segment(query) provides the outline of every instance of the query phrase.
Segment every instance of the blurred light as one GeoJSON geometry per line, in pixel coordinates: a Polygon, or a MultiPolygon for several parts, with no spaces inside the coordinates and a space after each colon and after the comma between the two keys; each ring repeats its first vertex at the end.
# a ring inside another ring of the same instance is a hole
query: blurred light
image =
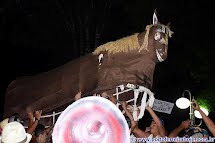
{"type": "Polygon", "coordinates": [[[183,97],[182,97],[178,99],[177,98],[176,105],[177,107],[181,109],[185,109],[189,107],[190,106],[190,102],[187,98],[183,97]]]}
{"type": "MultiPolygon", "coordinates": [[[[202,117],[200,113],[198,112],[200,111],[195,110],[194,113],[195,117],[201,119],[202,119],[202,117]]],[[[206,115],[207,117],[209,114],[209,113],[207,109],[200,107],[200,108],[206,115]]]]}

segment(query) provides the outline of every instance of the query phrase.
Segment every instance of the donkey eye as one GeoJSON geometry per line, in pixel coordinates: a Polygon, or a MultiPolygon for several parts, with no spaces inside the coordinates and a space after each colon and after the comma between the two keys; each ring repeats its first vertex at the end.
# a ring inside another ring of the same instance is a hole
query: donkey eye
{"type": "Polygon", "coordinates": [[[160,39],[161,35],[159,32],[157,32],[154,37],[154,38],[156,41],[160,39]]]}

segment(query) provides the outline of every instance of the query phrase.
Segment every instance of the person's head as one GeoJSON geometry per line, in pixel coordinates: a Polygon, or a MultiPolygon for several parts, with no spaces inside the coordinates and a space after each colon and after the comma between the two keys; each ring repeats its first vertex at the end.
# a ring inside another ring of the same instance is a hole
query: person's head
{"type": "MultiPolygon", "coordinates": [[[[204,138],[208,138],[209,136],[208,132],[206,132],[208,131],[199,127],[191,127],[187,129],[182,132],[181,137],[190,138],[190,137],[195,138],[203,139],[204,138]]],[[[195,143],[206,143],[204,142],[192,142],[195,143]]],[[[184,142],[187,143],[189,142],[184,142]]]]}
{"type": "Polygon", "coordinates": [[[38,124],[35,130],[35,136],[38,143],[45,143],[46,142],[47,134],[46,130],[44,126],[45,125],[39,124],[38,124]]]}
{"type": "Polygon", "coordinates": [[[150,125],[150,130],[151,134],[156,135],[160,134],[159,133],[158,127],[155,121],[153,120],[150,125]]]}
{"type": "MultiPolygon", "coordinates": [[[[151,134],[156,135],[160,134],[159,133],[159,131],[158,126],[154,120],[152,120],[150,126],[150,130],[151,134]]],[[[161,124],[164,125],[164,123],[162,119],[160,119],[161,124]]]]}
{"type": "Polygon", "coordinates": [[[19,143],[17,142],[24,143],[29,143],[32,137],[30,134],[26,133],[24,126],[18,122],[11,122],[7,124],[4,128],[2,132],[1,142],[6,143],[19,143]]]}
{"type": "Polygon", "coordinates": [[[201,131],[203,135],[204,138],[208,138],[209,136],[209,134],[207,130],[206,129],[202,129],[201,131]]]}
{"type": "Polygon", "coordinates": [[[16,121],[17,122],[21,123],[22,121],[20,115],[18,113],[14,113],[9,119],[8,121],[9,123],[12,122],[16,121]]]}

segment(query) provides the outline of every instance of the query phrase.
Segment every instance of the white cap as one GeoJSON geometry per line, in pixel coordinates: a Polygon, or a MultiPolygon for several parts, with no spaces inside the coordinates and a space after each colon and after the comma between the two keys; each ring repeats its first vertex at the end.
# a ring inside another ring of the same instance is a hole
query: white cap
{"type": "Polygon", "coordinates": [[[27,133],[26,133],[25,129],[23,125],[17,122],[11,122],[7,124],[4,128],[2,132],[1,142],[6,143],[18,143],[16,142],[23,143],[29,143],[31,141],[32,135],[31,135],[27,133]]]}

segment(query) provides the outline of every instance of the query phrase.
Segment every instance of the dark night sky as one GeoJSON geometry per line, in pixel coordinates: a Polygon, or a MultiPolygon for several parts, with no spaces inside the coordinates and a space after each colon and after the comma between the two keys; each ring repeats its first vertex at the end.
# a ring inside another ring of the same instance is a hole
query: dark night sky
{"type": "MultiPolygon", "coordinates": [[[[2,68],[1,87],[1,114],[2,116],[4,96],[8,84],[17,77],[37,74],[52,69],[93,50],[96,46],[143,30],[147,24],[152,24],[152,14],[156,8],[159,21],[164,24],[171,22],[171,28],[174,32],[173,38],[169,40],[169,54],[166,61],[157,65],[155,69],[153,90],[156,94],[156,98],[174,103],[176,99],[180,97],[182,93],[185,89],[189,89],[194,97],[203,96],[199,93],[207,93],[211,95],[215,92],[213,88],[214,82],[213,70],[214,65],[212,52],[214,35],[215,30],[213,22],[213,5],[206,1],[168,0],[163,1],[157,0],[63,0],[53,0],[39,1],[19,0],[13,1],[9,0],[5,3],[1,3],[0,13],[1,15],[1,28],[0,26],[2,68]],[[99,34],[97,41],[93,38],[97,27],[99,34]],[[88,29],[88,40],[85,29],[88,29]]],[[[179,122],[188,116],[181,118],[184,114],[188,115],[189,110],[181,111],[174,107],[173,112],[174,116],[159,114],[168,122],[172,123],[177,120],[179,122]]],[[[214,112],[210,112],[210,117],[215,119],[214,112]]]]}

